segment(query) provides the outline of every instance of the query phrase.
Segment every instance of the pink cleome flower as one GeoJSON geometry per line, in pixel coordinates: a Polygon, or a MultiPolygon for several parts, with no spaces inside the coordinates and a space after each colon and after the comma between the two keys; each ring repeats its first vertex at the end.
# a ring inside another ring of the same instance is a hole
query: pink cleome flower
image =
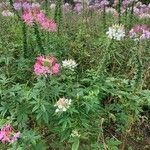
{"type": "Polygon", "coordinates": [[[30,3],[28,3],[27,1],[22,4],[22,8],[25,10],[29,10],[31,7],[30,3]]]}
{"type": "Polygon", "coordinates": [[[57,30],[57,26],[54,20],[46,18],[45,14],[38,8],[36,7],[37,8],[33,8],[25,10],[24,11],[23,15],[22,17],[24,21],[26,24],[31,26],[31,24],[32,26],[34,22],[35,23],[39,24],[42,29],[52,32],[56,32],[57,30]]]}
{"type": "Polygon", "coordinates": [[[30,9],[31,7],[34,8],[40,7],[40,4],[36,2],[31,3],[30,4],[28,0],[15,0],[15,2],[13,4],[14,9],[17,10],[21,10],[22,8],[25,9],[30,9]]]}
{"type": "Polygon", "coordinates": [[[57,30],[57,26],[54,20],[53,19],[49,19],[45,16],[44,12],[39,9],[41,8],[36,5],[33,5],[33,6],[27,9],[24,9],[24,11],[22,17],[23,20],[26,24],[31,26],[35,23],[39,24],[39,26],[42,27],[40,28],[50,32],[56,32],[57,30]]]}
{"type": "Polygon", "coordinates": [[[15,10],[19,10],[23,7],[22,6],[21,2],[15,2],[13,5],[13,6],[15,10]]]}
{"type": "Polygon", "coordinates": [[[37,56],[36,62],[34,66],[34,71],[36,75],[46,75],[44,76],[50,75],[54,75],[59,73],[60,71],[60,65],[56,62],[56,58],[52,56],[39,56],[38,58],[37,56]]]}
{"type": "Polygon", "coordinates": [[[142,40],[146,40],[150,39],[150,32],[149,28],[145,25],[136,25],[129,31],[129,35],[131,39],[132,38],[137,41],[142,40]]]}
{"type": "Polygon", "coordinates": [[[31,11],[27,10],[25,11],[24,12],[22,18],[27,25],[32,26],[34,21],[34,18],[31,11]]]}
{"type": "Polygon", "coordinates": [[[8,143],[12,143],[16,141],[17,141],[17,140],[20,136],[20,132],[15,133],[11,125],[6,125],[1,129],[0,134],[0,139],[3,143],[10,142],[8,143]]]}

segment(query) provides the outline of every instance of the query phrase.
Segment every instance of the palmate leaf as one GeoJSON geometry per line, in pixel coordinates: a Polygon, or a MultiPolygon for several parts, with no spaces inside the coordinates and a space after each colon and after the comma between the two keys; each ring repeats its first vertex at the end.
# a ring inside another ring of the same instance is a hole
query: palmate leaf
{"type": "Polygon", "coordinates": [[[143,102],[145,102],[145,99],[148,103],[149,106],[150,104],[150,90],[143,90],[141,94],[142,95],[144,99],[143,102]]]}

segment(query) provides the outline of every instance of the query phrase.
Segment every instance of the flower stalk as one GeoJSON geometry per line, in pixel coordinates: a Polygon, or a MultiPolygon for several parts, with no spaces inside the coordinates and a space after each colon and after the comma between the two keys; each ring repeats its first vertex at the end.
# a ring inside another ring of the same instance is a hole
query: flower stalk
{"type": "Polygon", "coordinates": [[[45,53],[44,47],[43,47],[41,38],[40,33],[38,29],[38,27],[36,23],[34,23],[34,31],[36,38],[37,43],[40,51],[40,53],[44,55],[45,53]]]}
{"type": "Polygon", "coordinates": [[[62,0],[57,0],[56,5],[55,14],[54,19],[57,24],[57,30],[58,36],[60,34],[60,30],[62,23],[62,0]]]}
{"type": "Polygon", "coordinates": [[[119,16],[119,24],[121,24],[121,12],[122,0],[119,0],[118,8],[119,16]]]}
{"type": "Polygon", "coordinates": [[[22,20],[22,19],[19,14],[14,8],[13,4],[13,0],[9,0],[11,7],[11,8],[13,11],[17,16],[21,23],[22,27],[22,38],[23,48],[23,52],[24,58],[27,58],[28,56],[28,52],[27,51],[28,47],[27,40],[27,28],[25,24],[22,20]]]}
{"type": "Polygon", "coordinates": [[[106,6],[104,6],[103,9],[103,23],[104,33],[106,29],[106,6]]]}
{"type": "Polygon", "coordinates": [[[132,2],[131,11],[130,22],[129,26],[130,25],[131,28],[133,20],[134,8],[135,2],[134,1],[132,2]]]}
{"type": "Polygon", "coordinates": [[[106,65],[107,61],[110,51],[109,49],[111,44],[112,44],[112,40],[110,40],[105,51],[104,52],[102,60],[99,62],[98,69],[96,73],[96,75],[100,75],[101,74],[103,70],[105,70],[106,65]]]}
{"type": "Polygon", "coordinates": [[[134,78],[134,86],[133,84],[134,88],[134,91],[140,90],[140,89],[142,86],[142,81],[143,71],[143,67],[141,57],[141,52],[142,46],[140,42],[138,43],[139,47],[139,48],[136,52],[135,56],[135,60],[136,70],[134,78]]]}

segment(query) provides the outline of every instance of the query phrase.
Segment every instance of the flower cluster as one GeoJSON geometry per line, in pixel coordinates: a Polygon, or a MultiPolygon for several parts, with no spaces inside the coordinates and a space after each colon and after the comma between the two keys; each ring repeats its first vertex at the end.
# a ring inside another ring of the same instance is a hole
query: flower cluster
{"type": "Polygon", "coordinates": [[[120,25],[114,25],[111,27],[109,27],[108,31],[106,33],[110,39],[114,39],[118,41],[119,41],[125,37],[125,33],[124,26],[120,25]]]}
{"type": "Polygon", "coordinates": [[[22,17],[25,23],[31,26],[35,23],[39,24],[42,29],[52,32],[54,32],[58,29],[57,28],[55,21],[53,19],[49,19],[45,16],[44,12],[41,11],[39,7],[40,6],[35,4],[33,5],[32,3],[32,6],[28,8],[24,9],[23,15],[22,17]]]}
{"type": "Polygon", "coordinates": [[[117,10],[111,7],[106,7],[105,11],[107,14],[111,14],[117,18],[118,18],[119,15],[117,11],[115,11],[117,10]]]}
{"type": "Polygon", "coordinates": [[[64,98],[60,98],[56,103],[54,106],[58,108],[54,111],[57,113],[57,112],[61,112],[68,111],[66,110],[70,107],[72,100],[70,99],[66,99],[63,97],[64,98]]]}
{"type": "Polygon", "coordinates": [[[37,56],[36,62],[34,66],[34,71],[36,75],[46,75],[44,76],[50,75],[54,75],[59,73],[60,69],[60,65],[56,62],[56,58],[52,56],[53,57],[49,56],[39,56],[38,58],[37,56]]]}
{"type": "Polygon", "coordinates": [[[76,13],[80,14],[80,13],[83,8],[82,4],[80,4],[82,3],[77,1],[75,5],[74,10],[76,13]]]}
{"type": "Polygon", "coordinates": [[[134,8],[134,14],[140,18],[141,19],[147,19],[145,18],[150,19],[150,4],[148,5],[142,4],[140,1],[139,4],[138,2],[134,8]]]}
{"type": "Polygon", "coordinates": [[[77,130],[73,130],[71,134],[71,137],[78,137],[79,138],[81,136],[77,130]]]}
{"type": "Polygon", "coordinates": [[[128,1],[130,0],[123,0],[122,2],[122,6],[125,10],[126,9],[130,2],[128,1]]]}
{"type": "Polygon", "coordinates": [[[40,7],[40,4],[38,3],[33,3],[31,4],[26,0],[22,2],[20,2],[16,1],[13,5],[14,9],[17,10],[26,9],[30,9],[36,7],[40,7]]]}
{"type": "Polygon", "coordinates": [[[130,38],[132,38],[136,41],[138,41],[150,39],[150,32],[149,28],[145,25],[137,25],[133,27],[129,32],[130,38]]]}
{"type": "Polygon", "coordinates": [[[54,4],[53,2],[50,6],[51,11],[52,10],[55,10],[56,6],[55,2],[54,4]]]}
{"type": "Polygon", "coordinates": [[[22,3],[20,2],[15,2],[13,5],[14,9],[16,10],[20,10],[22,7],[22,3]]]}
{"type": "Polygon", "coordinates": [[[100,8],[103,8],[109,5],[109,1],[107,0],[100,0],[98,1],[99,3],[100,8]]]}
{"type": "Polygon", "coordinates": [[[62,61],[62,65],[63,67],[68,69],[74,71],[74,69],[77,65],[77,64],[74,60],[70,59],[68,60],[64,59],[66,60],[62,61]]]}
{"type": "Polygon", "coordinates": [[[94,1],[91,1],[89,4],[89,9],[92,10],[104,9],[105,8],[109,5],[109,1],[107,0],[98,0],[94,1]]]}
{"type": "Polygon", "coordinates": [[[13,13],[8,10],[3,10],[2,12],[2,16],[9,17],[15,16],[14,15],[14,13],[13,13]]]}
{"type": "Polygon", "coordinates": [[[9,142],[7,143],[12,143],[16,141],[17,141],[17,140],[20,136],[20,132],[15,133],[11,125],[6,125],[1,129],[0,134],[0,140],[4,143],[9,142]]]}
{"type": "Polygon", "coordinates": [[[66,2],[63,6],[63,12],[66,13],[70,11],[71,9],[71,5],[67,3],[66,2]]]}
{"type": "Polygon", "coordinates": [[[133,2],[137,1],[135,0],[123,0],[122,3],[122,8],[125,9],[133,4],[133,2]]]}

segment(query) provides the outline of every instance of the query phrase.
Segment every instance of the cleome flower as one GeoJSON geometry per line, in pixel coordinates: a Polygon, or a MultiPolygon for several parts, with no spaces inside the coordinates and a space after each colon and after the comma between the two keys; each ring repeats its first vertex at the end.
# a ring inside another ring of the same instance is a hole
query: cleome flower
{"type": "Polygon", "coordinates": [[[15,2],[13,5],[14,9],[16,10],[20,10],[22,7],[22,3],[20,2],[15,2]]]}
{"type": "Polygon", "coordinates": [[[20,132],[15,133],[11,125],[6,125],[3,127],[2,128],[0,132],[0,140],[4,143],[8,142],[9,143],[14,143],[16,140],[17,142],[17,140],[20,136],[20,132]]]}
{"type": "Polygon", "coordinates": [[[72,130],[72,132],[70,136],[73,137],[78,137],[79,138],[81,136],[78,131],[79,130],[72,130]]]}
{"type": "Polygon", "coordinates": [[[134,8],[134,14],[138,17],[140,18],[138,19],[149,19],[150,17],[150,3],[149,5],[143,4],[140,2],[136,3],[136,4],[134,8]]]}
{"type": "Polygon", "coordinates": [[[52,10],[55,10],[56,6],[55,2],[54,4],[53,2],[50,6],[51,11],[52,10]]]}
{"type": "Polygon", "coordinates": [[[1,16],[8,17],[13,17],[14,15],[14,13],[13,13],[8,10],[3,10],[1,14],[3,15],[1,16]]]}
{"type": "Polygon", "coordinates": [[[63,62],[62,60],[62,65],[63,67],[68,69],[74,71],[74,68],[77,67],[77,64],[74,60],[70,59],[66,60],[66,58],[63,62]]]}
{"type": "Polygon", "coordinates": [[[30,4],[30,7],[27,7],[27,5],[24,9],[24,11],[22,17],[23,21],[28,25],[31,26],[35,23],[37,23],[41,28],[42,29],[43,29],[50,32],[56,32],[57,30],[57,26],[54,20],[53,19],[49,19],[45,16],[44,12],[40,10],[40,5],[37,3],[34,4],[34,2],[31,6],[30,4]]]}
{"type": "Polygon", "coordinates": [[[150,32],[149,28],[145,25],[135,25],[129,32],[130,39],[131,38],[135,40],[135,41],[139,41],[146,40],[150,39],[150,32]]]}
{"type": "Polygon", "coordinates": [[[116,24],[116,25],[111,26],[113,27],[109,27],[108,31],[106,33],[108,36],[108,38],[117,40],[118,41],[122,40],[125,36],[125,32],[124,27],[125,26],[121,25],[116,24]]]}
{"type": "Polygon", "coordinates": [[[58,74],[60,70],[60,66],[57,62],[56,64],[56,58],[52,56],[39,56],[38,58],[37,56],[36,62],[34,66],[34,71],[36,75],[46,75],[44,76],[58,74]]]}
{"type": "Polygon", "coordinates": [[[78,14],[80,14],[83,8],[82,4],[80,2],[76,2],[74,9],[74,11],[78,14]]]}
{"type": "Polygon", "coordinates": [[[37,3],[34,3],[30,4],[29,2],[25,0],[25,1],[20,2],[17,0],[15,0],[17,1],[13,3],[13,5],[14,9],[18,11],[22,9],[23,7],[24,11],[26,9],[27,10],[28,9],[35,8],[39,8],[40,6],[40,4],[36,2],[37,3]]]}
{"type": "Polygon", "coordinates": [[[103,8],[109,5],[109,1],[107,0],[101,0],[99,1],[98,2],[100,7],[103,8]]]}
{"type": "Polygon", "coordinates": [[[58,108],[55,110],[56,113],[61,112],[68,111],[66,110],[70,107],[71,103],[72,100],[70,99],[66,99],[63,97],[64,98],[60,98],[56,103],[54,106],[58,108]]]}

